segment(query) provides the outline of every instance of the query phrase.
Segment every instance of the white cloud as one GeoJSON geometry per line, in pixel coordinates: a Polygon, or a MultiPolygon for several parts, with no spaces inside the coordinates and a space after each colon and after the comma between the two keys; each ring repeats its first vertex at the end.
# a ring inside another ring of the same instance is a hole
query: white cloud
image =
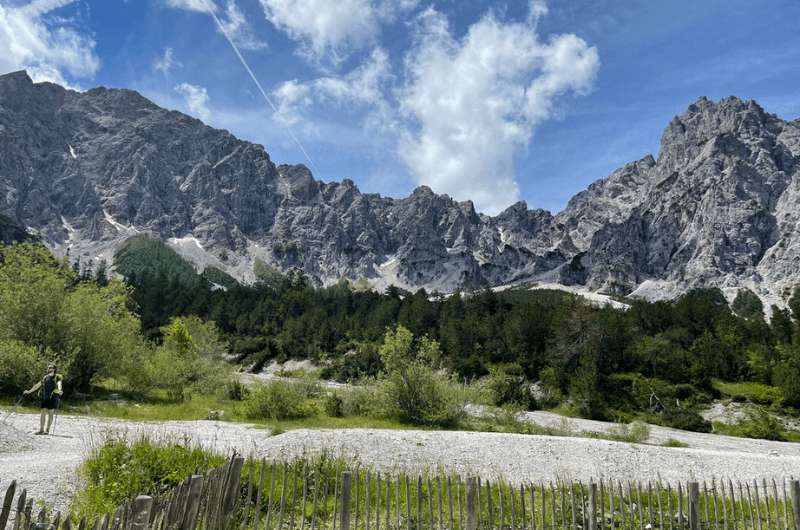
{"type": "Polygon", "coordinates": [[[166,0],[166,5],[170,7],[203,13],[214,13],[217,17],[222,28],[216,30],[226,33],[239,48],[247,50],[258,50],[267,48],[267,43],[257,38],[235,0],[227,0],[224,11],[220,10],[214,0],[166,0]]]}
{"type": "Polygon", "coordinates": [[[445,17],[431,8],[420,16],[416,44],[406,58],[407,80],[400,96],[401,110],[415,124],[408,128],[400,143],[400,155],[418,182],[462,200],[472,198],[479,210],[494,214],[519,198],[519,191],[514,172],[514,155],[528,144],[535,126],[552,115],[556,97],[568,92],[583,94],[591,88],[599,63],[597,50],[573,34],[558,35],[545,42],[540,41],[535,30],[535,21],[547,11],[534,1],[528,23],[500,22],[491,13],[472,26],[460,41],[452,36],[445,17]]]}
{"type": "Polygon", "coordinates": [[[0,73],[25,68],[34,81],[49,81],[70,87],[64,76],[67,72],[77,78],[92,77],[99,67],[99,60],[94,52],[95,42],[91,37],[82,34],[75,28],[70,26],[68,20],[52,17],[46,20],[46,15],[54,10],[71,4],[75,0],[35,0],[25,5],[13,7],[0,5],[0,42],[3,42],[3,51],[0,55],[0,73]]]}
{"type": "Polygon", "coordinates": [[[292,80],[283,83],[272,93],[278,105],[277,119],[287,125],[294,125],[301,120],[303,111],[315,104],[321,104],[343,106],[367,106],[375,120],[380,119],[381,111],[387,104],[384,96],[386,83],[391,76],[388,54],[382,48],[376,48],[365,63],[341,77],[327,76],[304,82],[292,80]]]}
{"type": "Polygon", "coordinates": [[[207,12],[212,11],[216,12],[217,7],[213,0],[166,0],[166,4],[170,7],[200,12],[207,12]]]}
{"type": "Polygon", "coordinates": [[[184,82],[174,87],[175,91],[182,95],[184,99],[189,111],[205,122],[207,122],[211,114],[209,107],[209,97],[206,88],[184,82]]]}
{"type": "Polygon", "coordinates": [[[163,55],[154,61],[153,68],[156,72],[161,72],[165,75],[167,75],[175,68],[179,68],[183,66],[181,62],[175,59],[173,49],[167,46],[164,51],[163,55]]]}
{"type": "Polygon", "coordinates": [[[335,63],[339,62],[352,51],[373,43],[379,33],[381,24],[393,21],[398,14],[412,10],[418,4],[417,0],[260,0],[266,17],[275,27],[285,32],[293,39],[302,43],[302,52],[315,60],[327,59],[335,63]]]}

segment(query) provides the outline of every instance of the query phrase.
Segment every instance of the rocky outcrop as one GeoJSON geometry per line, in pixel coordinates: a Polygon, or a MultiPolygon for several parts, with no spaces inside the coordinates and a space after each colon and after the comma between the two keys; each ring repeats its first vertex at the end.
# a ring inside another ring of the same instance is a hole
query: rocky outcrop
{"type": "Polygon", "coordinates": [[[85,259],[106,258],[129,236],[147,231],[162,238],[201,267],[212,265],[248,281],[256,258],[285,270],[296,266],[321,283],[365,277],[375,284],[449,291],[528,281],[558,282],[623,295],[672,296],[695,286],[748,287],[777,300],[785,287],[800,280],[800,122],[786,122],[764,111],[754,102],[728,98],[716,103],[700,98],[665,128],[658,160],[649,156],[625,166],[576,195],[558,215],[517,203],[493,218],[477,213],[471,202],[459,202],[421,186],[403,200],[362,193],[352,181],[326,183],[316,180],[305,166],[275,165],[262,146],[244,141],[183,114],[163,109],[133,91],[99,88],[79,93],[48,83],[34,84],[23,71],[0,76],[0,212],[37,234],[56,251],[85,259]]]}

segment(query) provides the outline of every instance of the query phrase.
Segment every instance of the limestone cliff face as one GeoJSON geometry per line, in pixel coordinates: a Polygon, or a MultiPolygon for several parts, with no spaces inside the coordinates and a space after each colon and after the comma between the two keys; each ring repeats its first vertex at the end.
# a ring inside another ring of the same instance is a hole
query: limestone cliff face
{"type": "Polygon", "coordinates": [[[524,281],[554,281],[622,294],[635,292],[651,296],[672,296],[694,286],[749,287],[778,296],[782,289],[800,279],[800,122],[784,122],[753,103],[728,98],[716,103],[701,98],[666,127],[658,159],[649,156],[621,168],[575,196],[558,215],[517,203],[493,218],[477,213],[470,202],[458,202],[422,186],[402,200],[362,193],[351,181],[321,183],[303,166],[275,165],[262,146],[243,141],[183,114],[158,107],[134,91],[97,88],[80,94],[49,83],[34,84],[24,71],[0,76],[0,213],[39,236],[56,251],[85,259],[108,257],[130,235],[149,231],[168,241],[199,266],[216,265],[245,280],[251,277],[253,260],[259,258],[282,269],[299,267],[322,284],[344,278],[368,278],[376,284],[452,291],[524,281]]]}

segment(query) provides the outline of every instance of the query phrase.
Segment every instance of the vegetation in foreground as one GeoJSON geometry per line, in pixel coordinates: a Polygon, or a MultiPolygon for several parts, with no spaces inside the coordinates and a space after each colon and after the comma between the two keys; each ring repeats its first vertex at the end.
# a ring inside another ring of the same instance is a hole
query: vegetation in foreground
{"type": "MultiPolygon", "coordinates": [[[[342,471],[351,471],[349,520],[380,523],[388,527],[446,526],[455,529],[464,528],[468,509],[466,477],[438,469],[417,469],[410,473],[399,470],[383,470],[379,473],[367,464],[323,455],[272,462],[248,457],[243,463],[231,526],[245,528],[294,528],[298,526],[330,527],[341,512],[342,471]]],[[[73,503],[73,515],[86,516],[89,525],[97,517],[114,509],[118,504],[139,494],[162,495],[178,484],[188,473],[203,472],[222,458],[218,455],[165,442],[157,445],[146,439],[131,443],[111,438],[84,465],[85,486],[73,503]],[[124,458],[131,459],[146,472],[132,471],[124,458]]],[[[514,478],[514,485],[500,478],[480,481],[476,497],[478,517],[485,522],[478,527],[503,527],[533,520],[545,528],[569,525],[571,521],[585,527],[590,501],[587,483],[561,478],[547,484],[523,476],[514,478]]],[[[600,494],[595,498],[599,517],[620,527],[653,526],[659,519],[678,523],[687,516],[687,492],[658,480],[627,484],[626,488],[613,477],[603,477],[596,483],[600,494]]],[[[773,497],[765,481],[762,490],[754,480],[754,496],[742,497],[743,483],[734,491],[734,480],[703,482],[699,497],[698,513],[708,526],[725,526],[751,523],[760,527],[782,527],[778,521],[790,518],[789,498],[773,483],[773,497]]]]}

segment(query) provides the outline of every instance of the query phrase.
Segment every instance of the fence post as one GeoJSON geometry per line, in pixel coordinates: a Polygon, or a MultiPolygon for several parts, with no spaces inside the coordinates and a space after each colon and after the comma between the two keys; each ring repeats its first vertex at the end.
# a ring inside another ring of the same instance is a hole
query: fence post
{"type": "Polygon", "coordinates": [[[153,498],[149,496],[141,495],[134,500],[132,512],[132,521],[131,530],[146,530],[149,526],[150,516],[153,503],[153,498]]]}
{"type": "Polygon", "coordinates": [[[342,473],[341,498],[340,525],[340,530],[349,530],[350,520],[350,506],[351,484],[351,471],[346,471],[342,473]]]}
{"type": "Polygon", "coordinates": [[[234,509],[238,495],[239,484],[241,479],[241,473],[244,463],[244,458],[240,456],[236,456],[231,461],[227,481],[225,485],[223,501],[223,512],[221,520],[222,525],[226,527],[228,523],[228,518],[232,513],[234,509]]]}
{"type": "Polygon", "coordinates": [[[14,530],[20,530],[20,528],[25,528],[25,524],[23,524],[25,517],[25,510],[27,495],[26,489],[23,489],[18,498],[17,503],[16,515],[14,521],[14,530]]]}
{"type": "Polygon", "coordinates": [[[182,516],[181,530],[194,530],[196,524],[200,506],[200,499],[204,480],[201,475],[192,475],[189,484],[188,497],[185,512],[182,516]]]}
{"type": "Polygon", "coordinates": [[[588,530],[597,530],[597,520],[596,516],[597,504],[597,486],[591,479],[589,483],[588,500],[588,530]]]}
{"type": "Polygon", "coordinates": [[[16,489],[17,484],[16,480],[12,480],[5,494],[5,495],[2,507],[0,510],[0,530],[4,530],[6,526],[7,521],[10,514],[14,496],[16,489]]]}
{"type": "Polygon", "coordinates": [[[469,477],[467,480],[466,498],[467,512],[466,530],[477,530],[477,479],[474,477],[469,477]]]}
{"type": "Polygon", "coordinates": [[[691,482],[688,484],[689,488],[689,522],[691,530],[700,530],[699,513],[699,482],[691,482]]]}
{"type": "Polygon", "coordinates": [[[791,489],[792,505],[794,522],[794,526],[795,530],[800,530],[800,481],[796,480],[792,480],[790,484],[791,489]]]}

